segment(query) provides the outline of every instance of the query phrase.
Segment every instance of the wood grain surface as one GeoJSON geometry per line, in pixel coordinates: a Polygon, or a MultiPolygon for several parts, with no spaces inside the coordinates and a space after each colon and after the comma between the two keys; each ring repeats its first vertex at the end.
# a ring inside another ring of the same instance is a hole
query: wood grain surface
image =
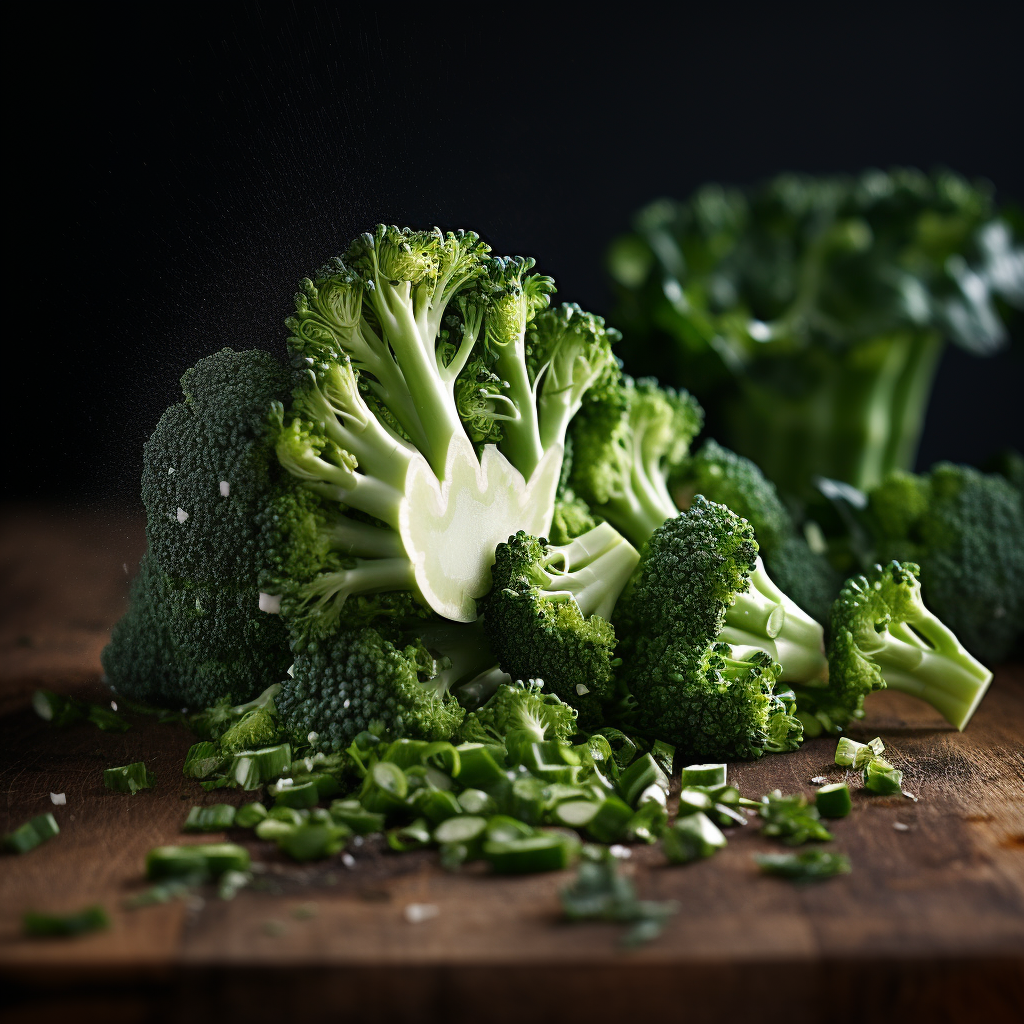
{"type": "MultiPolygon", "coordinates": [[[[1024,667],[1004,665],[966,733],[956,733],[928,707],[897,693],[874,694],[854,738],[880,736],[918,801],[855,794],[854,813],[833,825],[834,848],[851,856],[852,874],[805,888],[759,875],[751,854],[779,848],[750,825],[729,832],[729,846],[713,859],[686,867],[668,867],[657,848],[635,846],[628,864],[642,898],[678,900],[682,909],[657,940],[637,951],[622,951],[616,925],[561,923],[557,896],[569,873],[497,879],[476,866],[454,875],[439,870],[434,852],[393,855],[375,837],[354,848],[355,866],[347,869],[338,858],[312,865],[290,864],[246,830],[232,830],[226,837],[246,844],[260,868],[259,887],[225,903],[210,893],[156,907],[124,910],[124,897],[142,889],[143,856],[154,845],[181,841],[180,827],[191,805],[242,799],[230,790],[207,794],[180,774],[182,758],[193,738],[185,729],[138,717],[127,734],[103,733],[86,723],[58,730],[34,716],[27,703],[37,685],[108,701],[100,680],[99,653],[124,605],[128,582],[145,544],[140,521],[102,508],[70,513],[23,507],[4,510],[0,527],[0,833],[53,809],[62,834],[28,855],[0,859],[0,984],[8,1020],[168,1021],[329,1013],[340,1019],[486,1021],[638,1018],[654,1014],[690,1021],[936,1020],[1019,1020],[1024,1013],[1024,667]],[[66,912],[103,903],[113,922],[109,931],[70,940],[26,940],[19,935],[24,910],[66,912]],[[130,797],[103,790],[102,768],[142,759],[157,776],[156,788],[130,797]],[[437,905],[436,918],[413,925],[403,915],[411,902],[437,905]],[[52,807],[49,793],[66,793],[66,806],[52,807]]],[[[774,788],[813,794],[812,777],[846,778],[832,762],[835,740],[822,737],[793,754],[730,766],[730,780],[752,798],[774,788]]]]}

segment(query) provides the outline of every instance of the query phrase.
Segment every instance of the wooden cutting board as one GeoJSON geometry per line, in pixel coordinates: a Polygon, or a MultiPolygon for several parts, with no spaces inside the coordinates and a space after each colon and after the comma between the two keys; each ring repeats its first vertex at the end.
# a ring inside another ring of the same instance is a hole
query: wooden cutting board
{"type": "MultiPolygon", "coordinates": [[[[10,1021],[63,1019],[111,1021],[298,1018],[317,1012],[384,1021],[531,1021],[662,1017],[687,1021],[1018,1020],[1024,1018],[1024,666],[1005,665],[965,734],[952,730],[929,708],[894,692],[870,697],[867,718],[850,733],[860,740],[879,734],[917,801],[856,794],[853,814],[834,824],[834,848],[851,856],[853,873],[805,888],[759,875],[751,854],[779,848],[750,825],[730,831],[728,848],[710,860],[686,867],[667,866],[657,847],[635,847],[627,864],[642,898],[678,900],[681,910],[658,939],[636,951],[622,950],[619,926],[560,922],[558,895],[570,873],[497,879],[476,866],[455,875],[442,872],[432,852],[392,855],[376,838],[351,849],[355,861],[295,865],[242,829],[226,837],[249,845],[262,886],[225,903],[211,893],[161,906],[127,911],[123,899],[143,888],[142,859],[153,845],[180,841],[180,827],[191,805],[241,800],[234,792],[205,793],[180,772],[191,737],[184,729],[139,718],[127,734],[106,734],[86,724],[56,730],[36,717],[27,704],[37,685],[109,700],[99,681],[99,653],[124,605],[128,582],[145,544],[140,520],[104,509],[8,508],[0,519],[0,831],[5,832],[40,812],[53,810],[62,834],[26,856],[0,858],[0,988],[10,1021]],[[26,940],[19,935],[24,910],[63,912],[103,904],[113,921],[109,931],[69,940],[26,940]],[[142,759],[157,774],[156,788],[131,797],[103,790],[102,768],[142,759]],[[409,904],[431,904],[438,915],[416,924],[405,918],[409,904]],[[49,793],[66,793],[66,806],[53,807],[49,793]]],[[[846,778],[832,762],[835,740],[822,737],[793,754],[730,766],[730,780],[751,798],[776,788],[812,794],[814,777],[846,778]]]]}

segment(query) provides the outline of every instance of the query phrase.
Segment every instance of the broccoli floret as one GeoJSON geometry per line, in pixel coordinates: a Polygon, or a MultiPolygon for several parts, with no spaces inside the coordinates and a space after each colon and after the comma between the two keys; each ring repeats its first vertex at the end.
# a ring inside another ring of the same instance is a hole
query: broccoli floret
{"type": "Polygon", "coordinates": [[[577,733],[577,712],[552,693],[543,693],[543,683],[537,681],[519,682],[501,685],[482,707],[466,715],[460,730],[462,741],[504,745],[513,730],[521,731],[530,743],[549,740],[568,742],[577,733]]]}
{"type": "Polygon", "coordinates": [[[572,424],[573,456],[570,486],[594,511],[617,528],[639,548],[656,528],[678,511],[668,489],[668,480],[685,458],[690,442],[703,424],[703,410],[688,392],[661,388],[651,379],[637,380],[624,376],[595,390],[587,397],[572,424]]]}
{"type": "Polygon", "coordinates": [[[277,468],[266,410],[271,402],[288,391],[292,375],[266,352],[224,350],[201,360],[181,377],[185,401],[167,409],[145,446],[142,491],[147,513],[148,552],[131,595],[128,613],[116,627],[103,658],[107,679],[123,695],[152,703],[203,708],[225,698],[232,702],[249,699],[281,679],[291,660],[286,629],[281,620],[260,610],[259,578],[266,554],[259,515],[276,488],[293,486],[277,468]]]}
{"type": "Polygon", "coordinates": [[[773,483],[766,478],[756,464],[708,439],[686,464],[678,479],[673,482],[673,493],[681,507],[687,507],[693,494],[700,493],[710,500],[724,504],[753,525],[765,567],[780,588],[798,605],[820,622],[825,624],[832,603],[838,594],[842,581],[823,554],[812,551],[805,538],[798,533],[792,517],[781,500],[773,483]]]}
{"type": "Polygon", "coordinates": [[[804,690],[795,687],[799,709],[813,711],[821,722],[837,731],[852,718],[863,718],[863,701],[867,693],[888,687],[916,696],[933,706],[953,725],[963,730],[991,682],[991,673],[967,652],[952,632],[923,604],[918,565],[893,561],[885,566],[875,566],[868,574],[848,579],[832,609],[828,649],[829,677],[827,689],[804,690]]]}
{"type": "Polygon", "coordinates": [[[613,622],[620,639],[625,681],[636,702],[635,717],[638,728],[674,743],[688,757],[716,759],[757,757],[766,750],[795,749],[803,733],[775,689],[776,680],[821,682],[825,667],[821,628],[772,584],[760,561],[751,526],[726,507],[696,495],[689,509],[657,528],[643,551],[638,566],[615,611],[613,622]]]}
{"type": "Polygon", "coordinates": [[[289,402],[274,405],[277,456],[284,468],[325,502],[310,528],[307,509],[281,514],[275,536],[275,595],[282,597],[281,613],[301,620],[301,631],[327,635],[348,618],[347,603],[370,594],[369,617],[393,612],[392,599],[376,595],[401,593],[399,612],[414,614],[417,603],[446,618],[468,623],[477,617],[476,600],[486,594],[495,545],[519,529],[544,536],[551,525],[567,427],[587,390],[619,371],[610,346],[617,335],[573,305],[546,310],[554,282],[531,272],[532,259],[493,257],[474,233],[419,232],[380,226],[302,285],[289,326],[291,356],[302,380],[289,402]]]}
{"type": "Polygon", "coordinates": [[[602,524],[564,546],[549,545],[520,532],[498,547],[492,572],[492,589],[483,602],[484,625],[501,668],[514,679],[543,679],[558,698],[578,709],[585,725],[600,725],[602,704],[612,697],[615,635],[609,621],[616,601],[640,557],[632,546],[607,523],[602,524]]]}
{"type": "Polygon", "coordinates": [[[284,683],[276,702],[283,728],[295,741],[321,751],[338,752],[346,748],[358,734],[375,725],[389,736],[448,740],[461,723],[464,712],[449,692],[445,665],[434,658],[420,641],[400,647],[371,626],[353,630],[341,630],[327,638],[311,640],[296,656],[291,675],[284,683]]]}
{"type": "Polygon", "coordinates": [[[878,561],[911,561],[920,565],[923,600],[948,625],[972,654],[990,664],[1007,656],[1024,625],[1024,507],[1021,495],[1001,476],[984,474],[967,466],[939,463],[925,476],[894,472],[870,493],[866,517],[876,545],[878,561]]]}
{"type": "Polygon", "coordinates": [[[189,724],[195,733],[208,740],[218,740],[224,748],[231,751],[261,747],[276,742],[280,735],[280,729],[277,723],[275,699],[282,689],[281,684],[273,684],[252,700],[240,705],[231,705],[227,697],[189,717],[189,724]]]}

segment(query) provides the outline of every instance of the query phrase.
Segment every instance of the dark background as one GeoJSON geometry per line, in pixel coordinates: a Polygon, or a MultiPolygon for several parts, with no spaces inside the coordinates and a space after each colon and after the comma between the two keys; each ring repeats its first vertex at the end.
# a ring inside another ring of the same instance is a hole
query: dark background
{"type": "MultiPolygon", "coordinates": [[[[410,19],[401,8],[212,5],[147,21],[104,13],[46,14],[31,37],[14,35],[8,45],[26,59],[14,89],[11,154],[20,186],[8,196],[12,219],[23,221],[9,300],[9,343],[27,368],[6,383],[14,471],[5,474],[7,496],[137,501],[142,445],[163,407],[178,397],[177,379],[198,357],[224,346],[281,348],[294,283],[377,221],[475,228],[500,252],[530,254],[559,282],[561,296],[607,315],[612,305],[603,270],[603,249],[637,207],[660,195],[684,196],[709,178],[742,183],[782,171],[843,172],[896,164],[943,165],[994,181],[1002,201],[1024,199],[1021,133],[1020,9],[975,2],[965,6],[868,4],[821,6],[681,5],[666,17],[646,5],[622,6],[616,16],[546,14],[544,6],[438,7],[410,19]]],[[[1008,442],[1023,448],[1024,329],[1018,319],[1014,346],[985,361],[947,348],[928,415],[919,465],[943,458],[979,463],[1008,442]]]]}

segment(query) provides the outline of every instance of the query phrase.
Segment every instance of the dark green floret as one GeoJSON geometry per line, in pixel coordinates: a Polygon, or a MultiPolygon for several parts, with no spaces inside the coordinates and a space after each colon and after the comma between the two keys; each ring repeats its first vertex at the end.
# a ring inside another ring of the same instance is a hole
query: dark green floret
{"type": "Polygon", "coordinates": [[[582,720],[589,728],[601,723],[602,705],[612,698],[614,671],[619,663],[615,656],[615,634],[608,621],[622,587],[626,584],[639,558],[634,548],[608,524],[604,523],[563,546],[548,545],[521,532],[498,546],[492,573],[492,589],[482,604],[485,628],[501,669],[517,680],[542,679],[560,699],[578,709],[582,720]]]}
{"type": "Polygon", "coordinates": [[[802,735],[801,727],[775,689],[777,680],[819,683],[825,667],[821,628],[776,588],[760,564],[751,526],[727,508],[697,495],[690,508],[657,529],[644,549],[639,565],[616,610],[613,621],[620,639],[625,681],[637,704],[634,716],[640,729],[676,744],[682,757],[720,761],[756,757],[768,750],[796,749],[802,735]]]}
{"type": "Polygon", "coordinates": [[[799,709],[814,711],[821,723],[837,731],[851,719],[863,717],[863,700],[868,693],[885,688],[896,689],[928,702],[959,730],[964,728],[984,695],[992,678],[991,673],[967,652],[954,635],[923,603],[917,564],[893,562],[847,581],[832,610],[828,650],[830,674],[827,689],[804,690],[796,686],[799,709]]]}
{"type": "Polygon", "coordinates": [[[449,739],[462,721],[463,712],[456,699],[447,692],[445,669],[420,642],[399,646],[370,626],[359,629],[340,631],[330,638],[311,641],[296,655],[291,677],[287,678],[276,701],[282,724],[297,743],[307,744],[315,750],[342,751],[362,732],[376,725],[392,736],[439,740],[449,739]]]}

